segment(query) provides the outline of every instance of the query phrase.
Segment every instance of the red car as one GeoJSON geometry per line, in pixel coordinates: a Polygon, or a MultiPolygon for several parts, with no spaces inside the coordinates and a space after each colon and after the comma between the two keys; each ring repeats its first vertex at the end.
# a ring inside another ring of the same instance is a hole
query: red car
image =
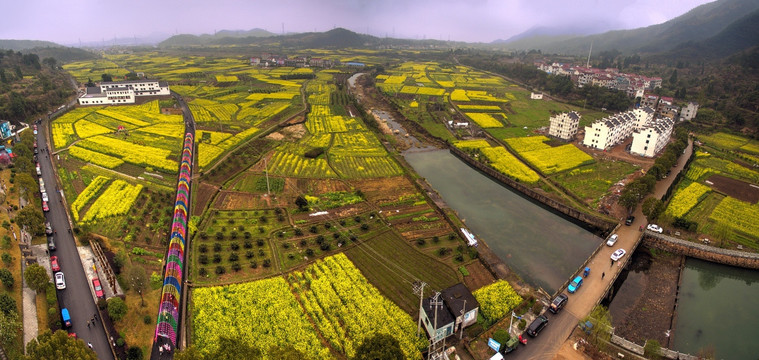
{"type": "Polygon", "coordinates": [[[42,208],[44,212],[48,212],[49,211],[49,207],[47,201],[43,201],[42,204],[42,208]]]}
{"type": "Polygon", "coordinates": [[[51,256],[50,259],[51,267],[53,272],[58,272],[61,270],[59,265],[57,256],[51,256]]]}
{"type": "Polygon", "coordinates": [[[104,293],[100,282],[98,278],[93,278],[92,280],[92,284],[95,291],[96,297],[100,298],[104,298],[104,293]]]}

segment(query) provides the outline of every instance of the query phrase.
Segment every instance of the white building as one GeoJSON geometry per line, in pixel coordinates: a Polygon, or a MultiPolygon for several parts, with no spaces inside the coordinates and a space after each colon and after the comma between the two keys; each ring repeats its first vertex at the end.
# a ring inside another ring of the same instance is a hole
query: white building
{"type": "Polygon", "coordinates": [[[530,98],[533,99],[543,99],[543,94],[541,93],[537,93],[531,92],[530,98]]]}
{"type": "Polygon", "coordinates": [[[137,96],[151,96],[170,95],[170,89],[168,83],[164,81],[152,80],[146,80],[136,80],[116,82],[102,82],[96,87],[88,87],[83,95],[78,99],[79,105],[103,105],[126,104],[134,103],[137,96]]]}
{"type": "Polygon", "coordinates": [[[581,119],[581,115],[574,111],[571,112],[558,114],[550,117],[549,135],[555,137],[568,141],[577,133],[580,119],[581,119]]]}
{"type": "Polygon", "coordinates": [[[633,154],[648,157],[653,157],[663,149],[669,141],[673,129],[674,121],[669,118],[660,118],[650,122],[644,127],[633,134],[633,140],[630,152],[633,154]]]}
{"type": "Polygon", "coordinates": [[[681,120],[687,120],[689,121],[693,119],[697,115],[698,107],[699,107],[698,103],[693,102],[689,102],[687,105],[682,108],[681,115],[681,120]]]}
{"type": "Polygon", "coordinates": [[[601,150],[605,150],[620,143],[633,134],[633,131],[637,130],[647,125],[653,118],[654,111],[648,107],[644,107],[618,114],[598,120],[589,126],[585,126],[585,137],[583,141],[583,145],[601,150]]]}

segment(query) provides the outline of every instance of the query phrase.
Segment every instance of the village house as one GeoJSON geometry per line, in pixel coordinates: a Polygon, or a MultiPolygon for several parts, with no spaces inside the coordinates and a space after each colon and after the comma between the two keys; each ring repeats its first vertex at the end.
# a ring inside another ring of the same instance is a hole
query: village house
{"type": "Polygon", "coordinates": [[[673,128],[674,120],[670,118],[660,118],[650,122],[641,129],[634,133],[630,151],[633,154],[646,157],[653,157],[663,149],[669,141],[673,128]]]}
{"type": "Polygon", "coordinates": [[[577,132],[580,119],[581,119],[581,115],[574,111],[570,112],[557,114],[550,117],[549,136],[551,136],[567,141],[571,140],[577,132]]]}
{"type": "Polygon", "coordinates": [[[693,119],[697,115],[698,107],[699,107],[698,103],[694,102],[689,102],[687,105],[682,108],[681,116],[681,120],[687,120],[689,121],[693,119]]]}
{"type": "Polygon", "coordinates": [[[443,303],[437,306],[432,305],[434,297],[427,298],[422,301],[422,307],[420,314],[423,326],[431,339],[441,339],[450,336],[464,328],[476,323],[479,310],[479,304],[467,287],[463,283],[459,283],[442,291],[437,299],[443,303]]]}
{"type": "Polygon", "coordinates": [[[589,126],[585,126],[585,136],[583,140],[583,145],[601,150],[605,150],[620,143],[632,135],[633,131],[640,129],[649,123],[654,118],[654,110],[648,107],[645,107],[617,114],[598,120],[589,126]]]}

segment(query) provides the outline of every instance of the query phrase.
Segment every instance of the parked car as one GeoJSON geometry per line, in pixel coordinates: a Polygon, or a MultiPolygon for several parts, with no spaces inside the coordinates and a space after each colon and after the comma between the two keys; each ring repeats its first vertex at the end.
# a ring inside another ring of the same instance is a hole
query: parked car
{"type": "Polygon", "coordinates": [[[46,192],[42,192],[41,195],[42,201],[44,202],[48,202],[49,200],[48,196],[46,192]]]}
{"type": "Polygon", "coordinates": [[[621,249],[617,249],[611,256],[611,260],[616,261],[622,258],[626,253],[626,252],[624,249],[620,248],[621,249]]]}
{"type": "Polygon", "coordinates": [[[45,225],[45,231],[47,235],[52,235],[53,233],[53,229],[50,223],[51,222],[46,222],[45,225]]]}
{"type": "Polygon", "coordinates": [[[42,201],[42,209],[44,212],[48,212],[49,211],[49,207],[47,201],[42,201]]]}
{"type": "Polygon", "coordinates": [[[48,236],[47,239],[48,249],[51,251],[55,251],[56,249],[55,241],[53,236],[48,236]]]}
{"type": "Polygon", "coordinates": [[[631,215],[629,215],[626,220],[625,223],[625,225],[629,226],[634,222],[635,218],[635,216],[631,215]]]}
{"type": "Polygon", "coordinates": [[[529,325],[526,331],[528,335],[533,336],[531,337],[536,337],[542,329],[546,326],[548,322],[548,318],[542,315],[540,315],[529,325]]]}
{"type": "Polygon", "coordinates": [[[92,284],[97,298],[104,298],[104,292],[102,288],[101,284],[98,278],[97,277],[92,279],[92,284]]]}
{"type": "Polygon", "coordinates": [[[53,272],[60,272],[60,270],[61,270],[59,265],[57,256],[51,256],[50,259],[51,268],[53,272]]]}
{"type": "Polygon", "coordinates": [[[55,281],[56,287],[58,290],[62,290],[66,288],[65,278],[63,273],[61,272],[56,272],[55,275],[55,281]]]}
{"type": "Polygon", "coordinates": [[[562,293],[563,294],[559,294],[556,298],[554,298],[548,310],[555,314],[559,312],[566,304],[568,301],[568,297],[567,295],[562,293]]]}
{"type": "Polygon", "coordinates": [[[576,276],[568,286],[567,290],[568,288],[569,293],[575,293],[581,286],[583,282],[583,280],[582,276],[576,276]]]}
{"type": "Polygon", "coordinates": [[[663,229],[659,226],[655,224],[649,224],[647,227],[647,229],[654,232],[663,233],[663,229]]]}
{"type": "Polygon", "coordinates": [[[607,246],[612,246],[616,243],[618,239],[618,235],[616,234],[614,234],[610,236],[610,238],[606,241],[607,246]]]}
{"type": "Polygon", "coordinates": [[[71,327],[72,324],[68,309],[67,311],[67,308],[63,308],[62,310],[61,308],[61,313],[63,321],[63,325],[66,327],[71,327]]]}

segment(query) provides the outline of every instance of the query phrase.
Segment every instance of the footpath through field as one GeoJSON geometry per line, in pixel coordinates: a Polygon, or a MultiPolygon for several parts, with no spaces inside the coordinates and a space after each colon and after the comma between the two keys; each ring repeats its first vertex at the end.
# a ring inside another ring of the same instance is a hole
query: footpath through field
{"type": "MultiPolygon", "coordinates": [[[[583,284],[575,294],[569,294],[569,300],[565,308],[557,315],[548,314],[549,324],[540,334],[538,338],[531,338],[527,345],[509,355],[521,359],[554,359],[562,345],[566,342],[579,321],[588,315],[595,305],[599,303],[624,267],[639,242],[642,235],[640,228],[646,228],[647,222],[639,204],[634,211],[635,221],[629,226],[620,226],[616,232],[620,238],[613,247],[606,246],[605,242],[600,244],[598,249],[588,261],[586,266],[591,268],[591,274],[583,280],[583,284]],[[626,249],[627,253],[620,261],[611,263],[611,253],[620,248],[626,249]]],[[[663,196],[685,164],[692,153],[692,139],[689,143],[684,153],[680,157],[670,176],[657,182],[652,196],[659,198],[663,196]]],[[[583,269],[578,269],[578,273],[572,276],[581,275],[583,269]]]]}

